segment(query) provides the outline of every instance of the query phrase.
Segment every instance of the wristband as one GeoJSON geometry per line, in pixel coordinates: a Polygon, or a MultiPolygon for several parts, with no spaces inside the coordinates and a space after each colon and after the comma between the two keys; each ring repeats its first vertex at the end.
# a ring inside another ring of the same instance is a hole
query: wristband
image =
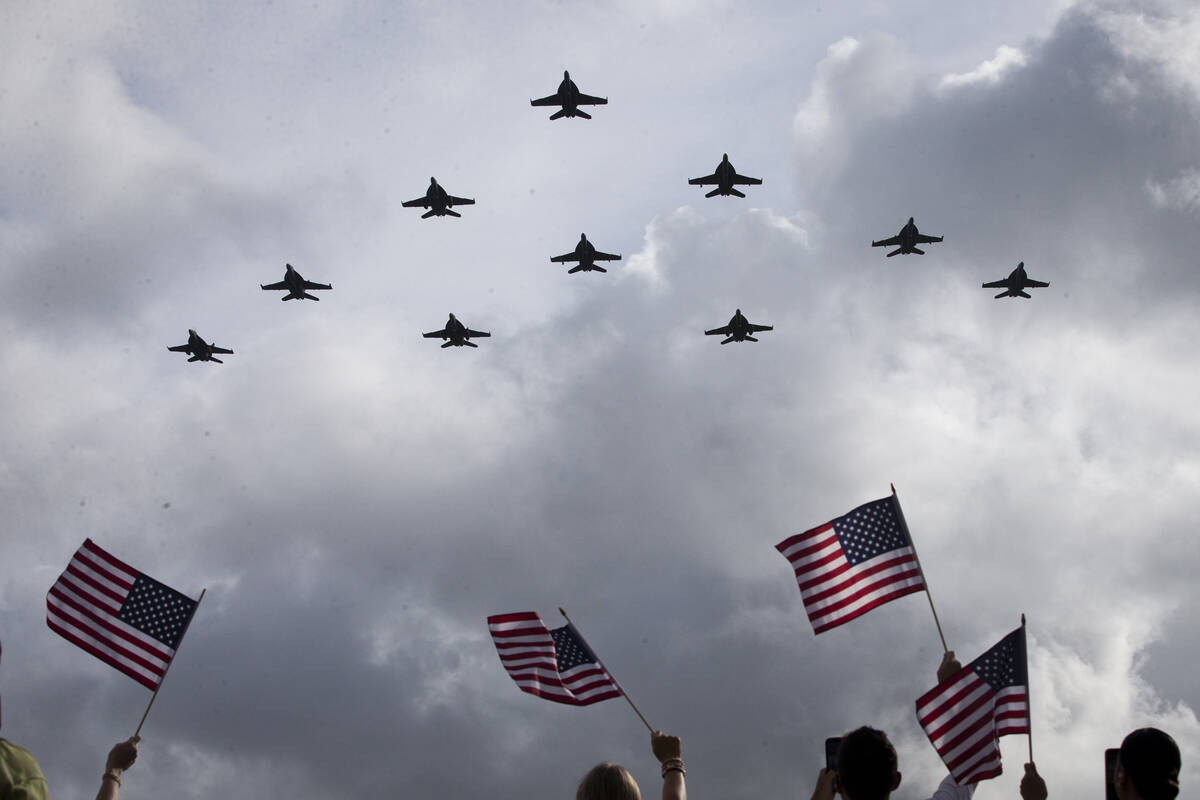
{"type": "Polygon", "coordinates": [[[120,778],[116,772],[110,771],[106,771],[102,776],[102,782],[105,780],[111,780],[115,782],[120,788],[121,782],[120,778]]]}
{"type": "Polygon", "coordinates": [[[673,758],[662,762],[662,777],[665,778],[669,772],[676,771],[685,776],[686,772],[682,759],[678,758],[673,758]]]}

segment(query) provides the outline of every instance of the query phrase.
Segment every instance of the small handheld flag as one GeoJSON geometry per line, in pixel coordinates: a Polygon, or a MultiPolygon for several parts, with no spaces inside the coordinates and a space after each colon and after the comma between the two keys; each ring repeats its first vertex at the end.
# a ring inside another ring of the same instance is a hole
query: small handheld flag
{"type": "Polygon", "coordinates": [[[978,658],[916,701],[916,713],[921,726],[958,784],[963,785],[998,776],[1002,771],[998,737],[1010,734],[1029,733],[1028,673],[1025,629],[1024,625],[1008,635],[978,658]]]}
{"type": "Polygon", "coordinates": [[[920,566],[894,494],[865,504],[825,524],[788,538],[775,546],[792,565],[807,613],[816,635],[845,623],[888,601],[927,589],[920,566]]]}
{"type": "Polygon", "coordinates": [[[47,625],[69,641],[152,690],[158,688],[190,623],[198,602],[155,580],[117,559],[87,538],[47,594],[47,625]]]}
{"type": "Polygon", "coordinates": [[[621,690],[593,652],[571,624],[552,630],[547,629],[536,612],[509,613],[488,617],[489,629],[502,664],[522,691],[553,701],[573,705],[586,705],[622,695],[621,690]]]}

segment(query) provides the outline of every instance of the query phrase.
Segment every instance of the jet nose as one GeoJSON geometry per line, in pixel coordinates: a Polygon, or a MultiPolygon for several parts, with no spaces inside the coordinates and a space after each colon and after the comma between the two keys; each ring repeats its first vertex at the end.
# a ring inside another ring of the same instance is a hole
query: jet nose
{"type": "Polygon", "coordinates": [[[569,71],[564,70],[564,79],[568,79],[568,81],[570,77],[569,75],[569,71]]]}
{"type": "Polygon", "coordinates": [[[727,162],[728,161],[728,157],[727,153],[724,153],[723,156],[722,160],[727,162]]]}

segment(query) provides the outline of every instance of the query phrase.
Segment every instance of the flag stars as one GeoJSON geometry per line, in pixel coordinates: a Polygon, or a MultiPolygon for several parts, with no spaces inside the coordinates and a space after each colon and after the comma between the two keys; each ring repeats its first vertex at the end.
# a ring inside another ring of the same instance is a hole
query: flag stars
{"type": "Polygon", "coordinates": [[[850,564],[855,565],[889,551],[905,547],[911,544],[902,529],[893,499],[887,497],[859,507],[832,522],[834,530],[850,564]]]}
{"type": "Polygon", "coordinates": [[[118,614],[118,619],[172,648],[177,646],[196,606],[197,602],[146,576],[142,575],[136,578],[118,614]]]}

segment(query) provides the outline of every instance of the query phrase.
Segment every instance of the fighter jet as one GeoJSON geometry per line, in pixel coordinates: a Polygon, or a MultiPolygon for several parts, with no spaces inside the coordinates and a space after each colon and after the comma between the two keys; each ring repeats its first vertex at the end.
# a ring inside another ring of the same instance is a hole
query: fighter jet
{"type": "Polygon", "coordinates": [[[211,361],[219,363],[225,363],[220,359],[216,358],[213,354],[234,354],[231,349],[218,347],[215,343],[211,344],[204,341],[193,329],[189,329],[189,339],[187,343],[179,346],[168,346],[168,350],[174,352],[184,352],[190,355],[189,362],[200,361],[211,361]]]}
{"type": "Polygon", "coordinates": [[[430,210],[421,216],[423,220],[432,216],[447,216],[462,217],[459,213],[451,210],[450,206],[475,204],[475,200],[451,196],[439,185],[435,178],[431,177],[431,182],[426,194],[422,197],[402,203],[402,207],[422,207],[430,210]]]}
{"type": "Polygon", "coordinates": [[[705,335],[717,335],[728,336],[721,342],[722,346],[731,342],[751,341],[755,342],[759,340],[750,334],[757,332],[773,330],[773,326],[757,325],[750,323],[739,309],[735,309],[735,313],[727,325],[714,329],[705,331],[705,335]]]}
{"type": "Polygon", "coordinates": [[[982,288],[1002,288],[1006,290],[994,296],[994,300],[1004,297],[1023,297],[1028,299],[1032,297],[1023,289],[1032,288],[1041,288],[1048,287],[1050,283],[1035,280],[1028,278],[1023,262],[1020,262],[1007,278],[982,284],[982,288]]]}
{"type": "Polygon", "coordinates": [[[574,251],[550,258],[552,262],[559,263],[578,261],[578,265],[568,270],[568,274],[584,271],[594,271],[607,272],[607,270],[595,264],[596,261],[611,261],[620,260],[621,256],[598,251],[586,238],[586,234],[581,234],[581,238],[574,251]]]}
{"type": "Polygon", "coordinates": [[[920,233],[915,225],[913,217],[910,217],[897,236],[886,239],[872,242],[872,247],[891,247],[898,246],[898,249],[888,253],[887,258],[900,254],[906,254],[915,253],[924,256],[925,252],[917,247],[918,244],[934,243],[943,241],[943,237],[926,235],[920,233]]]}
{"type": "Polygon", "coordinates": [[[549,119],[553,120],[563,117],[580,117],[591,120],[591,115],[578,109],[579,105],[600,105],[607,104],[607,98],[603,98],[582,94],[576,85],[571,79],[568,71],[564,71],[563,78],[555,94],[531,101],[531,106],[562,106],[560,110],[551,115],[549,119]]]}
{"type": "Polygon", "coordinates": [[[717,185],[715,189],[705,195],[710,198],[717,195],[727,196],[732,195],[744,198],[745,194],[735,189],[733,185],[760,185],[762,180],[737,174],[734,167],[729,161],[728,154],[724,154],[713,175],[688,180],[689,185],[717,185]]]}
{"type": "Polygon", "coordinates": [[[469,341],[469,338],[490,337],[490,333],[472,330],[467,328],[451,313],[445,327],[441,330],[422,334],[426,338],[440,338],[448,340],[440,347],[460,346],[477,347],[479,346],[469,341]]]}
{"type": "Polygon", "coordinates": [[[331,290],[331,285],[317,283],[305,280],[290,264],[286,264],[286,269],[284,279],[277,283],[259,286],[264,290],[285,290],[289,292],[280,299],[286,301],[293,299],[310,299],[318,302],[320,298],[310,294],[305,290],[331,290]]]}

